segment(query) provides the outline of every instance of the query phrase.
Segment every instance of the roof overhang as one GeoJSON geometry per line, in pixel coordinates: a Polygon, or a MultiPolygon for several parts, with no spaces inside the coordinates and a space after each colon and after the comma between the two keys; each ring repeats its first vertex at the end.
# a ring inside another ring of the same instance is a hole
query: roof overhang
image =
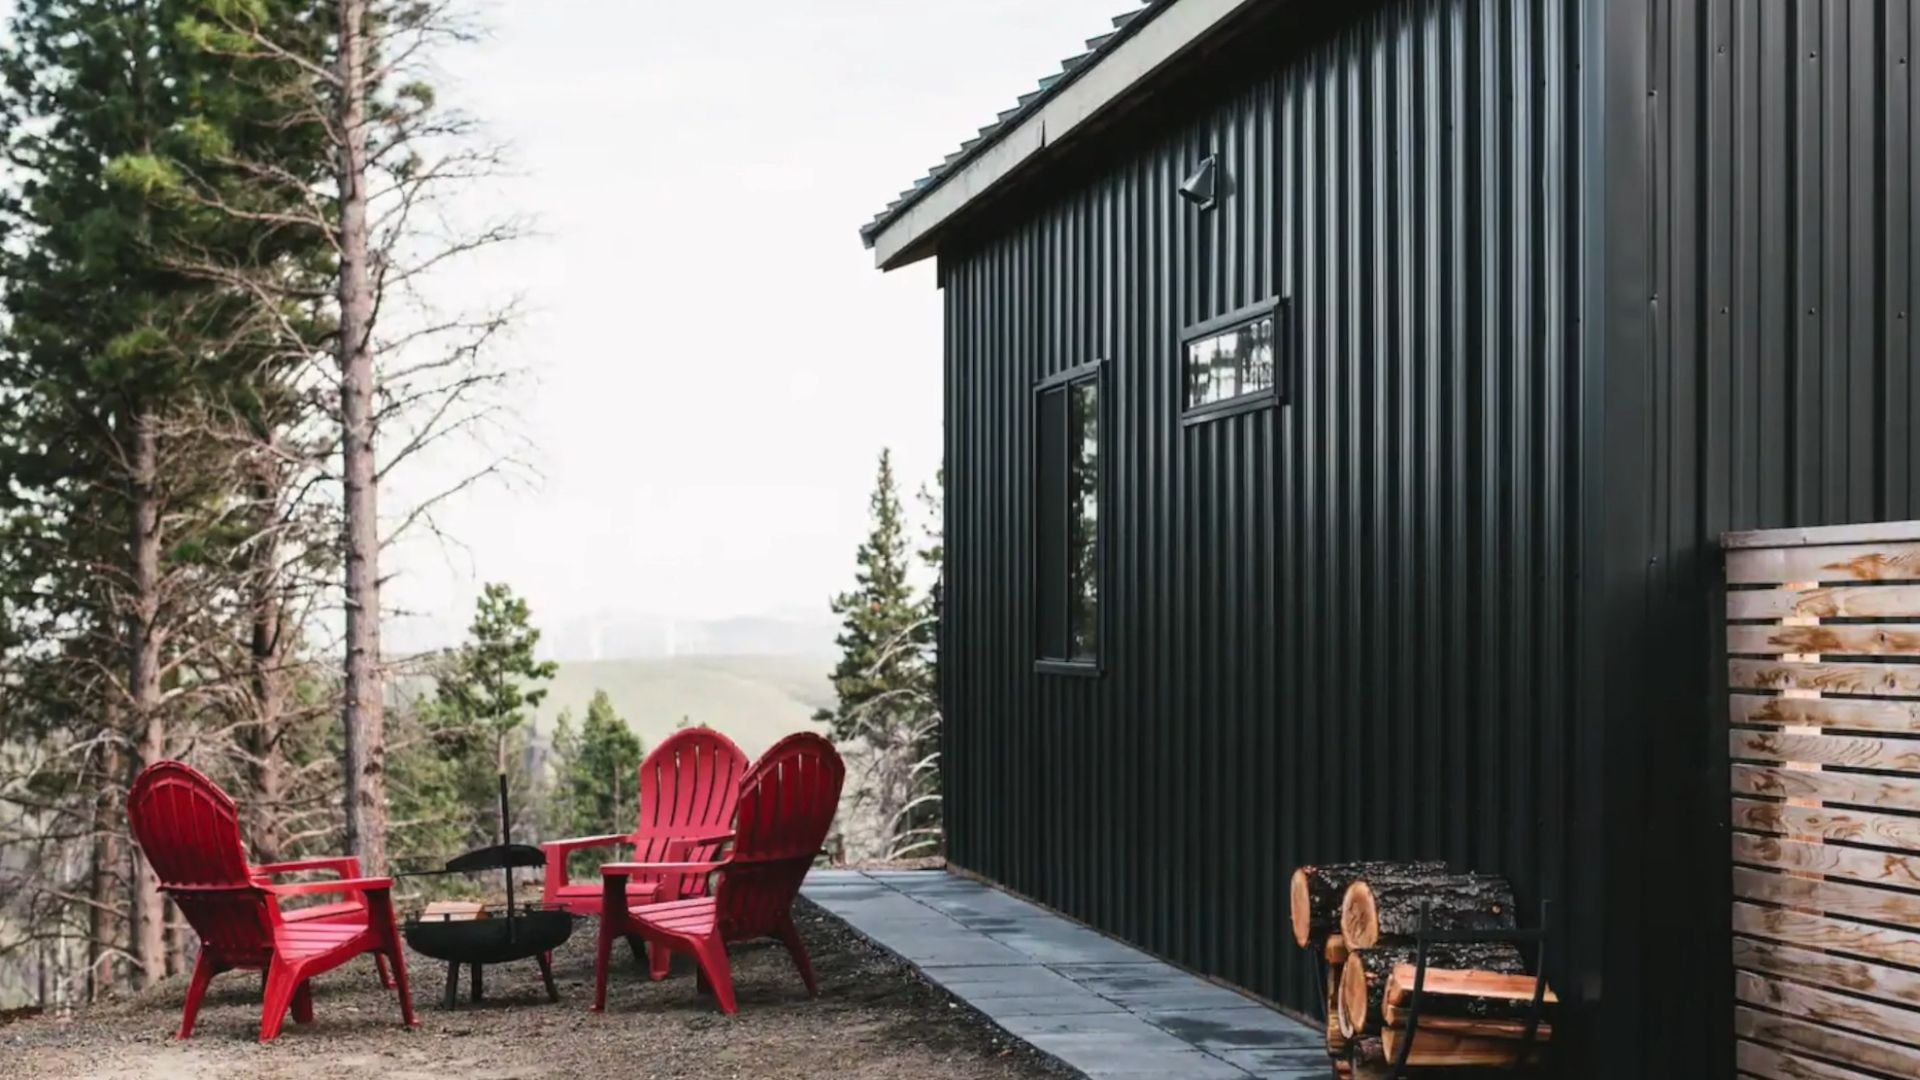
{"type": "Polygon", "coordinates": [[[942,232],[986,196],[998,193],[1036,163],[1113,116],[1137,88],[1227,28],[1237,16],[1267,0],[1168,0],[1143,11],[1084,63],[1070,71],[914,189],[861,232],[880,269],[894,270],[935,254],[942,232]]]}

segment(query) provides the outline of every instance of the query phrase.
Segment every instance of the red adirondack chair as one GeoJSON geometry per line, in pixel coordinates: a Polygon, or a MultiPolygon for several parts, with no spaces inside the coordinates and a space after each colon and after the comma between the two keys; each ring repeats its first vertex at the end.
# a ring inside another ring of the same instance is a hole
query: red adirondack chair
{"type": "Polygon", "coordinates": [[[604,1010],[612,941],[636,933],[651,946],[654,978],[663,978],[673,952],[692,954],[704,985],[711,989],[723,1013],[738,1012],[726,945],[764,937],[778,938],[788,950],[811,997],[818,990],[807,952],[792,919],[791,908],[805,875],[819,853],[836,813],[844,780],[845,766],[832,744],[817,734],[803,733],[782,740],[757,762],[742,782],[732,850],[722,858],[661,863],[617,863],[603,866],[604,906],[597,943],[595,1012],[604,1010]],[[718,885],[709,895],[645,905],[622,905],[629,876],[652,874],[701,878],[716,873],[718,885]]]}
{"type": "MultiPolygon", "coordinates": [[[[710,860],[730,836],[741,779],[747,768],[747,757],[724,734],[704,727],[680,730],[661,742],[639,767],[638,828],[633,832],[552,841],[541,845],[547,859],[543,901],[580,915],[601,915],[603,890],[601,881],[572,882],[567,878],[570,853],[584,849],[633,845],[637,862],[663,863],[710,860]]],[[[629,876],[626,898],[629,905],[701,895],[705,887],[705,878],[650,872],[629,876]]]]}
{"type": "MultiPolygon", "coordinates": [[[[277,1038],[290,1007],[297,1023],[310,1023],[314,1012],[309,980],[367,952],[391,962],[405,1024],[416,1024],[402,947],[391,907],[390,878],[358,878],[273,885],[261,872],[289,870],[291,863],[259,868],[248,865],[234,801],[206,776],[184,763],[165,761],[149,766],[136,779],[129,796],[129,818],[135,836],[162,886],[200,937],[201,946],[188,989],[179,1039],[189,1038],[211,977],[232,969],[265,970],[266,985],[260,1032],[262,1043],[277,1038]],[[358,908],[339,907],[302,920],[291,920],[279,909],[280,898],[342,892],[357,898],[358,908]]],[[[328,866],[343,866],[347,860],[315,860],[328,866]]]]}

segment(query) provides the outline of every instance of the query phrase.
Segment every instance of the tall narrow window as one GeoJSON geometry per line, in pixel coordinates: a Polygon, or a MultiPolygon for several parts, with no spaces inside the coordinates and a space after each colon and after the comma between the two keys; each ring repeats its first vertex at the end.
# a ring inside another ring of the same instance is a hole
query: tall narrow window
{"type": "Polygon", "coordinates": [[[1038,395],[1036,494],[1038,644],[1040,665],[1076,673],[1097,670],[1101,639],[1101,482],[1100,449],[1102,430],[1098,365],[1087,365],[1042,383],[1038,395]]]}

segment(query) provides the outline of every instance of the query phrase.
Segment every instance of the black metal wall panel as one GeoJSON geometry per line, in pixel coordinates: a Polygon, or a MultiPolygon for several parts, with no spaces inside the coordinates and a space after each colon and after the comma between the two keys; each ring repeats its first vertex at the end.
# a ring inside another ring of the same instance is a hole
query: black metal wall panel
{"type": "Polygon", "coordinates": [[[1730,1074],[1732,994],[1723,942],[1730,932],[1720,534],[1725,530],[1912,518],[1920,514],[1920,474],[1913,420],[1920,398],[1914,375],[1915,80],[1916,11],[1907,0],[1641,0],[1619,19],[1605,106],[1618,114],[1598,183],[1632,195],[1608,209],[1610,284],[1604,471],[1612,514],[1596,522],[1595,538],[1608,557],[1606,618],[1612,651],[1604,712],[1610,746],[1606,800],[1617,812],[1607,842],[1611,988],[1624,988],[1642,1004],[1611,1023],[1621,1075],[1730,1074]]]}
{"type": "MultiPolygon", "coordinates": [[[[1511,876],[1527,901],[1549,896],[1583,916],[1598,862],[1570,859],[1568,782],[1581,736],[1574,726],[1577,397],[1577,0],[1455,2],[1305,6],[1240,41],[1238,82],[1165,105],[1163,122],[1130,127],[1121,150],[941,252],[948,332],[947,786],[953,861],[1178,961],[1307,1011],[1316,1010],[1310,962],[1286,933],[1286,874],[1301,861],[1431,855],[1511,876]],[[1098,359],[1108,363],[1106,650],[1100,679],[1035,674],[1031,586],[1033,384],[1050,374],[1098,359]],[[1277,295],[1292,297],[1302,330],[1292,401],[1273,409],[1183,427],[1178,340],[1184,328],[1277,295]],[[1216,210],[1198,212],[1175,194],[1182,177],[1208,152],[1219,153],[1227,190],[1216,210]]],[[[1591,953],[1562,961],[1597,971],[1591,953]]]]}

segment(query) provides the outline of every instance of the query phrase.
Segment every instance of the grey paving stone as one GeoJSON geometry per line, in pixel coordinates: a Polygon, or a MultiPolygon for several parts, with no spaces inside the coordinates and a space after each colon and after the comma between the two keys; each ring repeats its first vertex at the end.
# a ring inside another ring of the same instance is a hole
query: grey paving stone
{"type": "Polygon", "coordinates": [[[1031,1040],[1040,1036],[1086,1035],[1127,1036],[1163,1043],[1167,1032],[1134,1015],[1123,1012],[1100,1013],[1076,1013],[1041,1015],[1028,1014],[993,1018],[1009,1033],[1031,1040]]]}
{"type": "Polygon", "coordinates": [[[1008,1017],[1107,1014],[1126,1014],[1120,1005],[1085,990],[1067,994],[1055,994],[1035,996],[1016,996],[980,998],[969,1003],[986,1015],[998,1021],[1008,1017]]]}
{"type": "Polygon", "coordinates": [[[1249,1073],[1233,1064],[1201,1051],[1186,1051],[1177,1053],[1133,1054],[1118,1052],[1091,1057],[1085,1063],[1071,1062],[1092,1080],[1247,1080],[1249,1073]]]}
{"type": "Polygon", "coordinates": [[[1090,994],[1090,992],[1058,974],[1038,966],[952,966],[925,970],[927,977],[952,991],[958,996],[970,1001],[976,998],[1090,994]]]}
{"type": "Polygon", "coordinates": [[[1257,1003],[1039,907],[976,882],[936,872],[816,871],[808,880],[805,895],[872,940],[917,966],[927,977],[1019,1037],[1097,1080],[1212,1080],[1270,1076],[1280,1080],[1319,1079],[1326,1069],[1321,1034],[1257,1003]]]}
{"type": "Polygon", "coordinates": [[[1328,1058],[1324,1047],[1313,1050],[1286,1050],[1256,1049],[1215,1051],[1216,1056],[1263,1080],[1324,1080],[1329,1074],[1328,1058]]]}
{"type": "Polygon", "coordinates": [[[1324,1035],[1270,1009],[1257,1005],[1232,1008],[1181,1010],[1160,1008],[1150,1001],[1133,1008],[1136,1014],[1199,1048],[1211,1051],[1243,1049],[1314,1050],[1324,1058],[1324,1035]]]}

